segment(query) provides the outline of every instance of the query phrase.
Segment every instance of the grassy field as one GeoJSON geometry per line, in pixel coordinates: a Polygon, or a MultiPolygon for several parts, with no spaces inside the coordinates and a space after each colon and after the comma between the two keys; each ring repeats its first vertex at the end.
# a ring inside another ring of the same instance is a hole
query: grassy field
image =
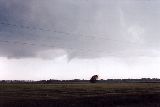
{"type": "Polygon", "coordinates": [[[160,107],[160,83],[103,83],[91,84],[85,83],[87,84],[0,84],[0,107],[107,107],[105,106],[112,107],[160,107]]]}

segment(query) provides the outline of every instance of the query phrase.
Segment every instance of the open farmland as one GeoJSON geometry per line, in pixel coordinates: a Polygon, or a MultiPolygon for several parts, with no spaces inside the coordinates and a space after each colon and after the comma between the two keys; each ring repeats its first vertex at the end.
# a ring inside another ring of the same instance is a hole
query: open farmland
{"type": "Polygon", "coordinates": [[[83,84],[0,84],[0,107],[90,107],[107,107],[105,106],[112,107],[160,107],[160,83],[99,83],[93,84],[85,83],[83,84]]]}

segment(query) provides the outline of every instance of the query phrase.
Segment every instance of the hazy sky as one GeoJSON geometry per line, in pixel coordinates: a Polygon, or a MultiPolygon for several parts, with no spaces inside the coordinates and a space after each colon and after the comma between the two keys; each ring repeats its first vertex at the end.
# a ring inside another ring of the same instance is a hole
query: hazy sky
{"type": "Polygon", "coordinates": [[[90,79],[91,75],[98,74],[102,79],[115,78],[160,78],[160,4],[160,0],[42,0],[4,0],[0,0],[0,79],[30,79],[34,80],[47,79],[73,79],[77,78],[84,79],[90,79]]]}

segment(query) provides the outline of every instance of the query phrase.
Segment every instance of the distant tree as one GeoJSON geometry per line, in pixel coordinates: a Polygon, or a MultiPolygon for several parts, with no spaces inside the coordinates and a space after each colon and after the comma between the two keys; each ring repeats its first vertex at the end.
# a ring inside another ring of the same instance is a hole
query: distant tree
{"type": "Polygon", "coordinates": [[[98,75],[93,75],[90,80],[90,83],[96,83],[98,78],[98,75]]]}

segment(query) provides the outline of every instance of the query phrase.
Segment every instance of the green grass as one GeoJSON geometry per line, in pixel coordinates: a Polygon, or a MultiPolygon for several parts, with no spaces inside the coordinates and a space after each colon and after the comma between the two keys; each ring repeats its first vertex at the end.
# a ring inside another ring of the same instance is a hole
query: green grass
{"type": "Polygon", "coordinates": [[[44,97],[53,98],[70,97],[89,96],[94,96],[108,94],[113,94],[118,93],[118,94],[122,93],[123,94],[142,93],[146,92],[153,93],[159,92],[160,88],[160,84],[158,83],[152,84],[154,83],[111,83],[113,84],[105,83],[98,84],[98,83],[96,84],[0,84],[0,92],[2,96],[15,97],[28,97],[26,96],[33,97],[44,97]]]}
{"type": "Polygon", "coordinates": [[[98,83],[94,84],[86,83],[84,84],[0,84],[0,106],[8,107],[12,106],[18,107],[16,106],[24,105],[21,107],[42,107],[47,106],[49,107],[50,104],[51,107],[55,104],[58,104],[58,106],[61,105],[61,107],[66,107],[66,104],[70,104],[71,103],[75,105],[75,107],[79,107],[83,106],[81,102],[85,105],[100,105],[98,104],[107,105],[122,105],[120,104],[126,105],[126,100],[130,100],[128,104],[140,104],[146,106],[146,105],[150,104],[150,105],[154,104],[159,106],[160,105],[159,101],[160,93],[160,83],[98,83]],[[149,103],[145,105],[144,105],[144,101],[149,103]]]}

